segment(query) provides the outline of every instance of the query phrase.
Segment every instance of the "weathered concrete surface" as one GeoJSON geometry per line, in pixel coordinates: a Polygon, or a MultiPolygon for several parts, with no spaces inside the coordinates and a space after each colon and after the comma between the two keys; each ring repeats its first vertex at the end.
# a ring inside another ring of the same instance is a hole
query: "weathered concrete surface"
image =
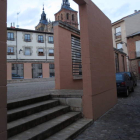
{"type": "Polygon", "coordinates": [[[54,90],[55,84],[54,78],[49,78],[47,79],[42,79],[28,80],[24,80],[19,83],[16,83],[8,84],[8,101],[14,100],[15,101],[19,99],[24,99],[24,98],[46,95],[48,94],[51,95],[52,98],[55,99],[59,100],[62,105],[67,105],[71,107],[71,110],[76,111],[82,111],[82,99],[83,91],[81,90],[54,90]]]}
{"type": "Polygon", "coordinates": [[[8,84],[13,83],[24,83],[37,82],[41,82],[50,81],[54,81],[54,78],[37,78],[33,79],[19,79],[7,80],[7,82],[8,84]]]}
{"type": "Polygon", "coordinates": [[[55,83],[54,79],[51,78],[50,81],[48,77],[48,80],[42,81],[42,79],[36,79],[39,80],[35,82],[19,83],[14,83],[8,84],[7,89],[8,87],[8,91],[7,94],[8,100],[14,100],[22,98],[30,97],[38,95],[39,97],[39,95],[50,94],[54,97],[52,98],[82,98],[83,92],[82,90],[57,90],[53,89],[55,88],[55,83]]]}
{"type": "Polygon", "coordinates": [[[118,102],[116,106],[99,119],[98,120],[94,122],[94,124],[90,127],[78,137],[74,140],[139,140],[140,138],[140,82],[139,80],[138,87],[135,88],[135,92],[130,94],[131,95],[127,98],[122,97],[118,97],[118,102]]]}
{"type": "Polygon", "coordinates": [[[53,95],[52,97],[53,99],[61,101],[60,102],[60,104],[65,105],[67,105],[71,107],[69,108],[73,111],[82,111],[82,98],[76,98],[78,97],[72,98],[68,97],[60,98],[53,98],[53,95]]]}

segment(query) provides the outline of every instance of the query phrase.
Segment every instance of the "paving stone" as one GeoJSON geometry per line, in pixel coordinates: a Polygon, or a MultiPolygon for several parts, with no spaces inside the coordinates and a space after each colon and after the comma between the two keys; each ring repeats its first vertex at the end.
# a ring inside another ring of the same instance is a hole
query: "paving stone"
{"type": "Polygon", "coordinates": [[[116,106],[114,107],[99,119],[96,121],[80,135],[74,140],[140,140],[140,82],[139,80],[138,85],[135,89],[135,92],[132,93],[131,92],[129,97],[125,97],[121,96],[118,97],[118,102],[116,106]]]}

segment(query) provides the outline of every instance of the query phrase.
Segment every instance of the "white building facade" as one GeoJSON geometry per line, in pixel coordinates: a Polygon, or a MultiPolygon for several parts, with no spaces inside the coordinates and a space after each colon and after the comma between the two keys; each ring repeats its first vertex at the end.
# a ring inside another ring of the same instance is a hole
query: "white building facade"
{"type": "Polygon", "coordinates": [[[22,29],[16,28],[7,28],[7,78],[8,80],[15,79],[24,79],[41,78],[45,78],[52,77],[55,75],[54,72],[54,48],[53,33],[42,32],[33,30],[22,29]]]}

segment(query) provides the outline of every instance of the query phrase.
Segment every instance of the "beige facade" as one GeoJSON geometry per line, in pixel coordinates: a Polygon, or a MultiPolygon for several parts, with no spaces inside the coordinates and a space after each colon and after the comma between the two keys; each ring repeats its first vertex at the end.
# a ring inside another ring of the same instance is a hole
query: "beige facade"
{"type": "MultiPolygon", "coordinates": [[[[135,13],[123,18],[122,19],[117,21],[113,23],[112,24],[112,29],[113,43],[113,47],[119,49],[123,49],[123,52],[127,54],[127,56],[128,56],[129,55],[127,45],[127,36],[133,33],[140,31],[139,25],[140,21],[140,11],[138,11],[136,12],[135,10],[135,13]]],[[[127,71],[131,70],[129,68],[129,62],[128,57],[127,58],[127,71]]]]}

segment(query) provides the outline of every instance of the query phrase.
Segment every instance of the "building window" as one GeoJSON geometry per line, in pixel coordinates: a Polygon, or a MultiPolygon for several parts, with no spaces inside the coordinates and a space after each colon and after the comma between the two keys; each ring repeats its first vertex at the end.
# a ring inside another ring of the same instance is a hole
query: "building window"
{"type": "Polygon", "coordinates": [[[116,72],[119,72],[119,60],[118,53],[115,53],[115,60],[116,68],[116,72]]]}
{"type": "Polygon", "coordinates": [[[44,43],[43,36],[44,35],[38,35],[38,42],[40,43],[44,43]]]}
{"type": "Polygon", "coordinates": [[[116,39],[121,38],[121,27],[117,27],[115,30],[115,37],[116,39]]]}
{"type": "Polygon", "coordinates": [[[50,73],[50,77],[55,77],[55,65],[53,64],[49,64],[49,67],[50,71],[49,69],[50,73]]]}
{"type": "Polygon", "coordinates": [[[42,64],[32,64],[32,78],[43,78],[42,69],[42,64]]]}
{"type": "Polygon", "coordinates": [[[48,41],[48,43],[54,43],[54,41],[53,36],[49,36],[48,41]]]}
{"type": "Polygon", "coordinates": [[[59,17],[58,15],[58,19],[59,21],[59,17]]]}
{"type": "Polygon", "coordinates": [[[61,14],[61,20],[63,20],[63,14],[61,14]]]}
{"type": "Polygon", "coordinates": [[[122,58],[123,70],[125,73],[125,67],[124,56],[122,56],[122,58]]]}
{"type": "Polygon", "coordinates": [[[24,41],[29,42],[31,42],[30,35],[31,34],[25,34],[25,36],[24,41]]]}
{"type": "Polygon", "coordinates": [[[14,47],[8,47],[7,51],[7,55],[14,55],[14,47]]]}
{"type": "Polygon", "coordinates": [[[74,14],[72,14],[72,21],[74,21],[74,14]]]}
{"type": "Polygon", "coordinates": [[[38,56],[44,56],[44,49],[38,49],[38,56]]]}
{"type": "Polygon", "coordinates": [[[24,74],[23,69],[24,68],[23,64],[12,64],[12,79],[23,79],[24,78],[24,74]]]}
{"type": "Polygon", "coordinates": [[[138,62],[139,68],[138,66],[139,72],[140,75],[140,61],[138,62]]]}
{"type": "Polygon", "coordinates": [[[54,50],[53,49],[49,49],[49,56],[54,56],[54,50]]]}
{"type": "Polygon", "coordinates": [[[66,14],[67,20],[69,20],[69,13],[66,14]]]}
{"type": "Polygon", "coordinates": [[[54,69],[54,64],[50,64],[49,67],[49,69],[54,69]]]}
{"type": "Polygon", "coordinates": [[[7,35],[7,40],[14,41],[14,33],[10,32],[8,32],[7,35]]]}
{"type": "Polygon", "coordinates": [[[136,41],[136,58],[140,58],[140,40],[138,41],[136,41]]]}
{"type": "Polygon", "coordinates": [[[31,49],[29,48],[25,48],[25,54],[26,56],[30,56],[31,54],[31,49]]]}
{"type": "Polygon", "coordinates": [[[123,44],[119,43],[117,45],[117,49],[123,49],[123,44]]]}

